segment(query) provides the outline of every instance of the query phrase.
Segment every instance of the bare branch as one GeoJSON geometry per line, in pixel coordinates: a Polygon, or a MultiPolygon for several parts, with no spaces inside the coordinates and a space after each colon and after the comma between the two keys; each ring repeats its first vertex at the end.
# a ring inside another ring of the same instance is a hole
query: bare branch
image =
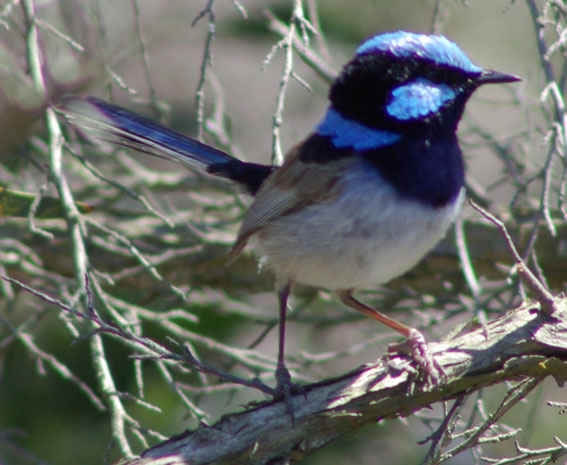
{"type": "Polygon", "coordinates": [[[307,400],[300,395],[293,397],[295,424],[293,428],[284,402],[270,402],[241,413],[225,416],[216,424],[182,434],[144,452],[140,458],[126,463],[130,465],[147,465],[160,463],[167,457],[168,463],[197,465],[202,463],[229,464],[267,464],[279,457],[294,461],[331,442],[379,419],[406,416],[435,402],[457,398],[496,383],[526,377],[510,390],[500,405],[474,433],[445,455],[427,463],[439,463],[484,439],[484,433],[543,379],[551,375],[561,384],[567,380],[567,326],[564,312],[562,321],[551,321],[537,310],[537,305],[528,304],[488,324],[489,336],[480,328],[459,335],[450,340],[431,344],[432,351],[448,375],[446,383],[438,387],[416,385],[407,372],[408,360],[404,357],[392,355],[382,358],[377,364],[363,367],[341,377],[307,386],[307,400]]]}

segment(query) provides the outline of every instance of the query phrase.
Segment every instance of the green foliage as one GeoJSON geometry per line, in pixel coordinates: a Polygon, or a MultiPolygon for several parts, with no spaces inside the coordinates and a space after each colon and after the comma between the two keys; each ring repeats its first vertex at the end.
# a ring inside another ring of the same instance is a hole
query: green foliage
{"type": "MultiPolygon", "coordinates": [[[[0,216],[25,218],[29,216],[30,209],[35,207],[34,217],[43,219],[63,218],[64,212],[60,202],[57,198],[48,196],[40,198],[35,194],[11,190],[0,186],[0,216]]],[[[84,203],[76,202],[76,205],[79,212],[85,214],[94,211],[92,207],[84,203]]]]}

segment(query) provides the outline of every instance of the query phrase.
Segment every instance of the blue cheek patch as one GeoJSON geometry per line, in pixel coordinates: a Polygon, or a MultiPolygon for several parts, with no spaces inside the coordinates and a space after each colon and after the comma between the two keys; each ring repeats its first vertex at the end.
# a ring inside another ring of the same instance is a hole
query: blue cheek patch
{"type": "Polygon", "coordinates": [[[450,87],[444,84],[436,84],[424,79],[417,79],[413,81],[395,88],[391,93],[391,100],[385,108],[389,115],[399,120],[413,120],[422,118],[432,113],[436,112],[446,103],[453,100],[458,96],[457,92],[450,87]]]}
{"type": "Polygon", "coordinates": [[[400,135],[396,133],[372,128],[343,117],[335,110],[331,108],[327,112],[325,118],[316,128],[317,133],[322,136],[329,136],[335,148],[352,148],[356,150],[369,150],[393,144],[401,139],[400,135]]]}
{"type": "Polygon", "coordinates": [[[374,36],[362,43],[357,49],[357,54],[360,55],[378,52],[386,52],[401,58],[408,58],[415,57],[430,60],[438,64],[450,66],[471,73],[478,73],[482,72],[482,68],[474,65],[464,52],[453,42],[440,35],[431,35],[412,33],[404,31],[397,31],[374,36]]]}

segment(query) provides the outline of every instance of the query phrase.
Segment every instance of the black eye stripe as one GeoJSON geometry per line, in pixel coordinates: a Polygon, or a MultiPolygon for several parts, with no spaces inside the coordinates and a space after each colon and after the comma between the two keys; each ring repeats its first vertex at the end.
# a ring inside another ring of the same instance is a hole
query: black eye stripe
{"type": "MultiPolygon", "coordinates": [[[[434,84],[447,86],[455,90],[458,96],[454,104],[460,106],[462,96],[464,102],[476,88],[475,80],[476,74],[459,69],[451,66],[438,63],[423,57],[395,57],[387,53],[382,52],[358,56],[346,66],[332,87],[330,93],[330,99],[334,107],[345,117],[369,126],[391,131],[398,132],[405,126],[416,124],[416,119],[398,120],[387,113],[386,108],[391,101],[391,93],[393,89],[418,79],[424,79],[434,84]]],[[[435,117],[432,113],[426,118],[435,117]]],[[[451,105],[442,105],[444,109],[451,105]]]]}

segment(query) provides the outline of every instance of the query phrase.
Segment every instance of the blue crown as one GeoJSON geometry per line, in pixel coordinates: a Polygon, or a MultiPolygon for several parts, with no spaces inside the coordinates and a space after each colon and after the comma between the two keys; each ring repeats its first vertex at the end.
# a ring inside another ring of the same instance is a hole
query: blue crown
{"type": "Polygon", "coordinates": [[[483,69],[475,65],[472,62],[467,56],[455,43],[440,35],[428,35],[401,31],[395,32],[385,33],[373,36],[361,44],[357,49],[357,56],[379,52],[386,52],[394,56],[402,58],[409,58],[414,57],[432,61],[437,64],[458,68],[466,72],[475,73],[481,73],[483,69]]]}

